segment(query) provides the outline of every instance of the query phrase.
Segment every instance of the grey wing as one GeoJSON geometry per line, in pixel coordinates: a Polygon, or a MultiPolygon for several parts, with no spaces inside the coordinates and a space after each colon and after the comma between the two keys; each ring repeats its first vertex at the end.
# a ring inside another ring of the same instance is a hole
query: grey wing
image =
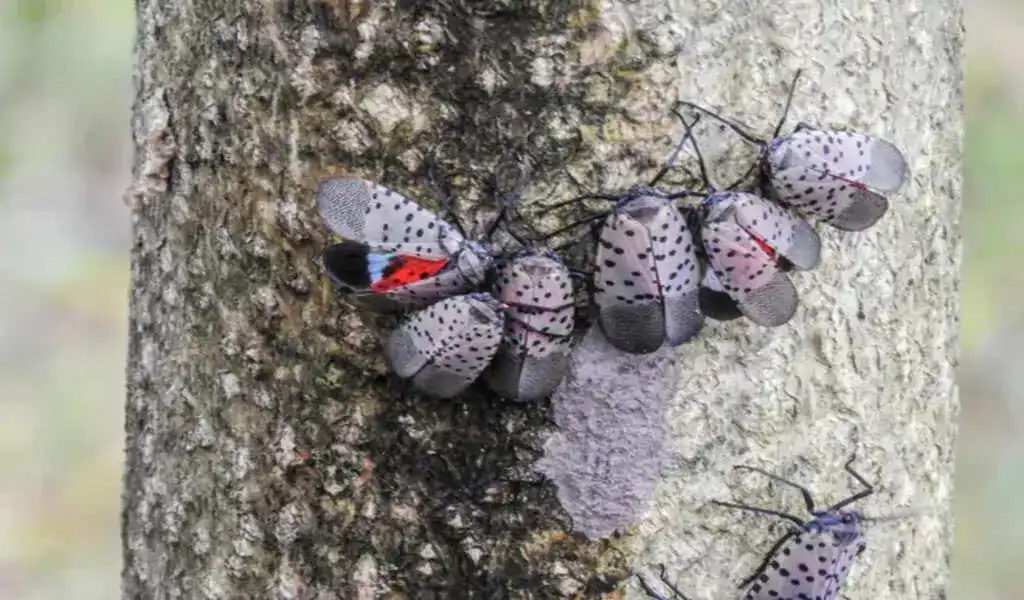
{"type": "Polygon", "coordinates": [[[574,315],[573,290],[570,272],[564,264],[553,258],[538,254],[529,254],[515,259],[499,269],[496,275],[495,292],[497,298],[509,306],[509,315],[516,321],[525,324],[528,329],[541,334],[548,334],[555,337],[567,335],[572,331],[574,315]]]}
{"type": "Polygon", "coordinates": [[[764,571],[749,587],[743,600],[801,600],[805,598],[820,599],[832,580],[832,568],[838,552],[831,539],[832,535],[803,532],[794,536],[778,548],[771,560],[766,563],[764,571]]]}
{"type": "Polygon", "coordinates": [[[388,337],[384,348],[386,357],[393,371],[401,378],[408,378],[412,377],[430,363],[446,341],[444,330],[439,324],[447,319],[459,318],[460,310],[458,298],[451,298],[414,313],[408,318],[388,337]]]}
{"type": "Polygon", "coordinates": [[[378,252],[394,252],[426,258],[443,258],[449,255],[447,248],[455,247],[463,238],[456,230],[437,216],[403,195],[370,181],[353,178],[339,178],[322,181],[319,185],[316,194],[318,210],[328,228],[342,237],[365,243],[378,252]]]}
{"type": "Polygon", "coordinates": [[[775,327],[787,323],[794,315],[799,303],[797,292],[788,276],[779,270],[776,261],[770,257],[733,221],[707,222],[701,230],[709,265],[725,293],[734,300],[742,313],[752,321],[763,326],[775,327]]]}
{"type": "Polygon", "coordinates": [[[432,354],[430,362],[412,377],[412,382],[421,391],[437,398],[450,398],[462,392],[478,378],[494,356],[501,341],[504,324],[504,317],[497,308],[497,303],[491,300],[483,304],[476,300],[477,294],[470,294],[441,301],[452,308],[444,317],[433,322],[436,351],[432,354]]]}
{"type": "Polygon", "coordinates": [[[821,247],[820,237],[808,222],[792,213],[789,209],[783,208],[753,194],[740,192],[733,194],[736,208],[735,213],[736,222],[751,234],[755,235],[777,252],[788,259],[797,268],[807,270],[815,268],[820,263],[821,247]]]}
{"type": "Polygon", "coordinates": [[[489,387],[495,392],[505,398],[524,402],[538,400],[550,395],[561,381],[567,371],[572,338],[566,337],[547,340],[545,353],[543,357],[530,353],[524,344],[531,334],[523,329],[522,324],[512,321],[511,317],[503,340],[497,354],[485,374],[485,379],[489,387]]]}
{"type": "Polygon", "coordinates": [[[698,304],[700,277],[694,240],[680,211],[671,203],[661,207],[648,226],[661,296],[664,304],[665,336],[670,345],[678,345],[693,339],[703,327],[704,315],[700,312],[698,304]]]}
{"type": "Polygon", "coordinates": [[[833,576],[829,581],[825,589],[823,596],[824,600],[834,600],[838,598],[844,584],[855,559],[866,549],[866,543],[863,536],[859,536],[854,540],[844,545],[836,557],[835,563],[833,567],[833,576]]]}
{"type": "Polygon", "coordinates": [[[625,213],[610,215],[601,230],[595,260],[594,299],[598,309],[598,322],[609,343],[620,350],[635,354],[650,353],[661,347],[665,338],[665,319],[649,232],[644,226],[625,213]]]}
{"type": "Polygon", "coordinates": [[[906,172],[906,161],[897,148],[884,140],[849,132],[802,130],[791,135],[774,149],[769,159],[772,169],[773,186],[781,201],[808,216],[821,219],[840,229],[852,231],[864,230],[876,223],[887,212],[889,204],[884,195],[896,191],[904,183],[906,172]]]}
{"type": "Polygon", "coordinates": [[[499,300],[509,305],[505,336],[497,354],[484,378],[494,391],[506,398],[523,401],[537,400],[550,394],[561,380],[567,368],[575,311],[569,270],[561,262],[549,257],[534,254],[518,258],[501,268],[497,274],[496,291],[499,300]]]}

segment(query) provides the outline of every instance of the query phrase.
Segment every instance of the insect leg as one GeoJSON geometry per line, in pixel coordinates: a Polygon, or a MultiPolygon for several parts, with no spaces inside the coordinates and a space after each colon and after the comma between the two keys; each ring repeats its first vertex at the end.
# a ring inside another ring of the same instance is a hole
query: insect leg
{"type": "Polygon", "coordinates": [[[639,582],[642,589],[648,596],[654,600],[669,600],[654,590],[649,583],[645,579],[642,574],[638,573],[637,572],[636,577],[639,582]]]}
{"type": "Polygon", "coordinates": [[[669,581],[666,575],[666,569],[664,564],[659,564],[659,577],[672,592],[679,597],[680,600],[688,600],[686,596],[674,585],[669,581]]]}
{"type": "Polygon", "coordinates": [[[766,144],[765,140],[760,139],[750,133],[743,127],[734,121],[718,114],[711,110],[691,102],[681,100],[678,104],[705,114],[726,125],[747,142],[753,145],[761,147],[766,144]]]}
{"type": "Polygon", "coordinates": [[[756,579],[760,575],[764,572],[769,563],[773,560],[778,551],[796,532],[791,531],[777,541],[765,556],[765,558],[759,566],[753,573],[742,581],[738,586],[740,589],[744,588],[756,579]]]}
{"type": "MultiPolygon", "coordinates": [[[[772,139],[778,138],[779,135],[790,110],[797,83],[802,73],[802,69],[798,69],[795,74],[790,86],[790,91],[789,91],[782,115],[772,135],[772,139]]],[[[798,125],[796,129],[800,130],[800,125],[798,125]]]]}
{"type": "Polygon", "coordinates": [[[453,224],[460,234],[464,237],[468,237],[465,229],[462,224],[455,211],[454,202],[450,195],[440,186],[437,176],[437,165],[435,157],[433,155],[426,160],[427,166],[427,181],[428,185],[432,191],[438,198],[441,205],[443,218],[453,224]]]}
{"type": "Polygon", "coordinates": [[[679,154],[687,141],[692,139],[692,129],[699,121],[701,116],[698,114],[692,123],[688,123],[684,117],[673,108],[672,113],[681,120],[684,128],[684,134],[673,150],[669,157],[665,162],[663,166],[650,182],[647,187],[653,187],[667,174],[674,164],[679,154]]]}
{"type": "Polygon", "coordinates": [[[806,523],[798,517],[778,511],[741,504],[715,500],[711,500],[710,503],[715,505],[747,511],[785,519],[790,521],[796,524],[802,528],[806,523]]]}
{"type": "Polygon", "coordinates": [[[697,157],[701,177],[707,192],[713,191],[713,187],[711,183],[703,156],[695,139],[692,135],[692,128],[696,123],[688,124],[683,116],[674,108],[673,113],[682,121],[687,130],[687,134],[683,140],[689,139],[697,157]]]}
{"type": "Polygon", "coordinates": [[[737,470],[745,470],[759,473],[775,481],[779,482],[797,489],[801,492],[807,509],[809,513],[814,513],[815,504],[812,498],[811,492],[806,488],[796,483],[777,476],[757,467],[740,465],[733,468],[737,470]]]}
{"type": "Polygon", "coordinates": [[[853,455],[844,466],[844,470],[857,480],[865,489],[848,498],[841,501],[831,507],[830,510],[838,510],[852,503],[872,495],[875,491],[874,486],[861,475],[853,469],[852,464],[855,460],[857,456],[853,455]]]}
{"type": "MultiPolygon", "coordinates": [[[[520,167],[520,173],[512,191],[503,198],[498,198],[499,213],[485,234],[484,239],[490,244],[491,240],[501,222],[509,223],[510,213],[514,212],[518,220],[525,223],[524,219],[516,207],[518,197],[528,181],[529,171],[520,167]]],[[[529,245],[527,240],[513,231],[506,225],[506,232],[517,242],[524,247],[529,245]]],[[[495,172],[492,176],[492,184],[494,188],[496,198],[498,195],[497,191],[498,187],[497,175],[495,172]]],[[[532,225],[526,223],[532,231],[537,231],[532,225]]]]}
{"type": "MultiPolygon", "coordinates": [[[[545,235],[536,241],[545,241],[571,230],[581,225],[591,223],[607,217],[607,213],[597,213],[584,218],[564,226],[552,232],[545,235]]],[[[574,244],[579,242],[573,242],[574,244]]]]}

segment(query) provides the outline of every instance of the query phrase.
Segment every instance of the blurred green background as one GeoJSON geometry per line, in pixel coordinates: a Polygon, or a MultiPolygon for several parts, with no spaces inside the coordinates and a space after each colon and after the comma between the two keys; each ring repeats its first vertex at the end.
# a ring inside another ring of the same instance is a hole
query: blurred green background
{"type": "MultiPolygon", "coordinates": [[[[119,514],[122,455],[122,420],[128,274],[129,218],[121,197],[129,181],[131,153],[129,129],[134,8],[127,0],[0,0],[0,304],[0,515],[0,597],[24,599],[51,598],[108,599],[119,595],[119,514]]],[[[961,373],[963,408],[958,454],[953,599],[1024,599],[1024,580],[1018,573],[1024,561],[1024,513],[1016,505],[1024,490],[1024,372],[1015,359],[1024,347],[1024,271],[1013,260],[1024,247],[1016,230],[1024,218],[1024,136],[1024,9],[1014,2],[968,0],[968,30],[985,32],[969,40],[967,89],[968,159],[963,224],[965,239],[961,373]]]]}

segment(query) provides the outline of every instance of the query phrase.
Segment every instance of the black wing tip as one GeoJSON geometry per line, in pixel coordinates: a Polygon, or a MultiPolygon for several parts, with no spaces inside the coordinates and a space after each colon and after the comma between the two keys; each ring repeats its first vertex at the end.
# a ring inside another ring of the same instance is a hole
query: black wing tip
{"type": "Polygon", "coordinates": [[[744,316],[738,305],[727,293],[713,290],[702,285],[699,290],[698,302],[701,313],[707,317],[719,321],[731,321],[744,316]]]}
{"type": "Polygon", "coordinates": [[[831,220],[825,221],[832,227],[841,231],[854,233],[865,231],[876,225],[889,211],[889,203],[887,199],[881,196],[878,196],[879,209],[868,219],[858,221],[853,219],[843,220],[831,220]]]}
{"type": "Polygon", "coordinates": [[[368,245],[357,242],[347,240],[329,245],[323,252],[323,264],[325,269],[331,277],[341,284],[356,289],[367,289],[371,284],[367,258],[369,251],[368,245]]]}

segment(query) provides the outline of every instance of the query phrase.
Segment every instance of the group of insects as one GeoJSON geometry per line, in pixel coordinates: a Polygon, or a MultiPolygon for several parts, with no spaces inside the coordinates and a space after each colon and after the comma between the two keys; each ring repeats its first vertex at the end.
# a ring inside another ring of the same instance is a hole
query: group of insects
{"type": "MultiPolygon", "coordinates": [[[[329,230],[345,239],[324,249],[323,264],[338,290],[368,311],[408,313],[383,345],[390,368],[420,393],[437,398],[454,398],[479,379],[502,398],[520,401],[539,400],[553,393],[568,369],[578,311],[574,279],[584,277],[597,326],[611,346],[624,353],[645,354],[692,340],[703,328],[705,317],[722,320],[744,317],[761,326],[779,327],[793,318],[800,299],[788,272],[813,269],[820,263],[821,241],[810,219],[843,231],[862,231],[874,225],[888,210],[887,195],[899,190],[906,178],[906,162],[900,151],[888,141],[862,134],[798,125],[790,134],[780,134],[794,94],[791,88],[782,117],[769,139],[760,139],[735,122],[698,105],[684,101],[672,109],[686,130],[668,163],[651,182],[621,194],[584,196],[550,206],[554,208],[596,199],[612,203],[608,210],[595,212],[559,230],[527,239],[510,228],[511,201],[507,202],[483,238],[472,240],[452,214],[443,218],[394,191],[360,178],[334,178],[321,182],[316,193],[318,210],[329,230]],[[740,189],[747,177],[722,190],[712,187],[692,126],[709,116],[756,148],[759,156],[747,174],[756,173],[756,183],[740,189]],[[687,142],[693,146],[705,189],[667,191],[657,185],[687,142]],[[592,265],[573,269],[544,242],[584,224],[591,228],[583,240],[593,240],[592,265]],[[500,251],[490,244],[491,236],[503,222],[519,247],[500,251]]],[[[727,503],[718,504],[783,517],[798,527],[775,546],[757,573],[743,582],[744,600],[835,600],[854,558],[864,549],[860,513],[845,507],[874,491],[853,469],[850,461],[845,470],[866,487],[861,493],[818,512],[807,489],[752,467],[743,467],[799,489],[813,518],[809,522],[781,512],[727,503]]],[[[642,586],[653,599],[668,600],[642,579],[642,586]]],[[[665,580],[675,597],[686,597],[665,580]]]]}
{"type": "Polygon", "coordinates": [[[791,90],[783,116],[769,140],[759,139],[732,121],[693,103],[680,103],[695,113],[692,123],[673,108],[687,130],[669,162],[652,182],[617,195],[585,195],[550,208],[596,199],[614,202],[613,206],[541,238],[527,240],[515,235],[520,248],[501,253],[486,242],[509,213],[507,205],[481,241],[470,240],[456,219],[445,220],[397,192],[360,178],[336,178],[321,182],[316,193],[318,209],[328,228],[345,239],[326,248],[322,263],[340,291],[370,310],[412,312],[384,343],[390,368],[419,392],[438,398],[453,398],[481,378],[494,393],[511,400],[532,401],[552,394],[567,370],[577,312],[573,283],[575,272],[540,242],[581,224],[591,224],[595,244],[593,266],[584,270],[599,328],[611,345],[626,353],[643,354],[690,341],[702,330],[706,316],[723,321],[743,316],[762,326],[785,325],[794,315],[800,299],[787,272],[814,269],[820,261],[821,241],[807,217],[846,231],[862,231],[877,222],[889,208],[885,195],[902,187],[906,163],[898,149],[884,140],[856,133],[817,129],[802,123],[789,135],[779,135],[792,99],[791,90]],[[746,190],[713,188],[691,128],[704,114],[715,118],[758,149],[757,184],[746,190]],[[666,191],[656,186],[686,141],[692,142],[706,189],[666,191]],[[696,205],[680,205],[681,199],[700,198],[696,205]]]}

